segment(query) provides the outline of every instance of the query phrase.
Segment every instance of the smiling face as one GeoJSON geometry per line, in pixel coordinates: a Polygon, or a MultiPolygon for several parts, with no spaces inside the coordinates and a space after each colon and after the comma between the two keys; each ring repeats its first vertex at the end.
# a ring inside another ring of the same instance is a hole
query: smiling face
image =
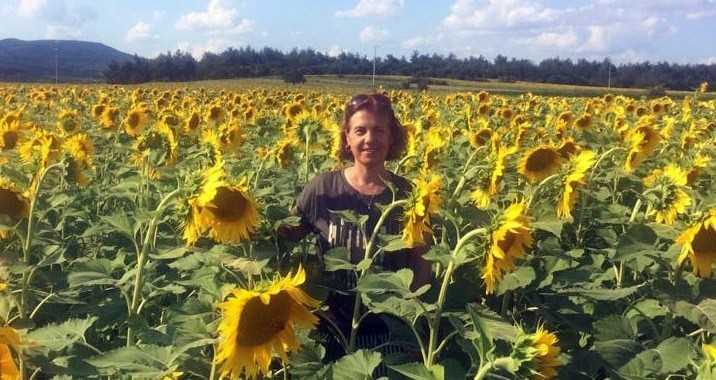
{"type": "Polygon", "coordinates": [[[360,110],[353,114],[349,120],[346,135],[347,148],[351,151],[355,163],[370,166],[383,165],[389,152],[392,141],[391,131],[388,125],[387,119],[367,110],[360,110]]]}

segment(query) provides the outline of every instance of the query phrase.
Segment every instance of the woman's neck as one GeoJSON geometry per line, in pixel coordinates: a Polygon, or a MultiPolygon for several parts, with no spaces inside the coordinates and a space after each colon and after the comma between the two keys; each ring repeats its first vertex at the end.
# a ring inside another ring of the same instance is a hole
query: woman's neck
{"type": "Polygon", "coordinates": [[[387,176],[387,171],[384,166],[376,167],[369,167],[355,163],[354,165],[345,169],[345,175],[351,185],[353,186],[362,193],[368,193],[379,192],[383,190],[385,186],[383,179],[387,176]]]}

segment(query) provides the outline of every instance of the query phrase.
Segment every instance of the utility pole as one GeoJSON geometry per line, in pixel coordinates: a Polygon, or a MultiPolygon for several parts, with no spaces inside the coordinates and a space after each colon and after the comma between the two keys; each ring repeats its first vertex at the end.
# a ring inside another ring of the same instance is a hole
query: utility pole
{"type": "Polygon", "coordinates": [[[54,44],[55,44],[54,48],[55,56],[55,83],[57,86],[58,82],[58,53],[57,40],[54,40],[54,44]]]}
{"type": "Polygon", "coordinates": [[[376,67],[376,63],[377,47],[378,46],[374,45],[374,50],[373,65],[372,82],[372,86],[375,91],[375,83],[376,67]]]}

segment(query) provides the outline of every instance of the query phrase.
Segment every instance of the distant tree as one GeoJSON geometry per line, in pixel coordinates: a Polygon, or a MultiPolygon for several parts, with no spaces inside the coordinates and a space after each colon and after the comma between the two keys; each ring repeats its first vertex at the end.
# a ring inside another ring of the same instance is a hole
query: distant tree
{"type": "Polygon", "coordinates": [[[284,82],[294,84],[305,83],[306,81],[305,77],[301,71],[293,69],[291,70],[286,70],[281,76],[284,81],[284,82]]]}

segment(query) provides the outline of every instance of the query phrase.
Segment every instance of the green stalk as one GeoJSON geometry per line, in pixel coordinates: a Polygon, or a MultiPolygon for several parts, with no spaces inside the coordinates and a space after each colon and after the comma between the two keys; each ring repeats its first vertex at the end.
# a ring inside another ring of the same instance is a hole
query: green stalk
{"type": "MultiPolygon", "coordinates": [[[[56,163],[45,168],[40,171],[37,181],[31,190],[31,196],[28,214],[26,237],[23,243],[23,262],[28,268],[30,265],[30,255],[31,251],[33,234],[34,210],[39,194],[40,189],[46,175],[51,169],[64,165],[61,163],[56,163]]],[[[32,271],[27,268],[23,271],[21,298],[19,308],[20,315],[23,320],[26,316],[27,296],[27,288],[31,280],[32,271]]]]}
{"type": "MultiPolygon", "coordinates": [[[[155,211],[155,215],[151,220],[145,232],[143,244],[137,261],[132,299],[129,311],[129,320],[138,314],[140,302],[141,290],[143,283],[143,273],[144,267],[147,261],[153,235],[157,227],[158,222],[167,203],[175,196],[179,193],[180,189],[176,189],[162,199],[155,211]]],[[[134,332],[130,325],[127,331],[127,347],[134,346],[134,332]]]]}
{"type": "Polygon", "coordinates": [[[504,358],[499,358],[494,361],[491,361],[482,366],[481,367],[478,372],[474,378],[474,380],[480,380],[484,379],[489,372],[494,368],[504,367],[510,364],[510,358],[502,357],[504,358]]]}
{"type": "MultiPolygon", "coordinates": [[[[407,204],[407,200],[399,200],[391,203],[382,213],[372,232],[371,237],[366,246],[364,253],[364,259],[368,259],[372,257],[372,249],[378,234],[378,232],[387,219],[391,211],[397,207],[407,204]]],[[[354,352],[358,329],[360,322],[360,309],[362,305],[360,296],[357,291],[354,300],[351,328],[347,352],[351,353],[354,352]]],[[[369,268],[361,270],[358,277],[358,282],[363,278],[369,268]]]]}
{"type": "Polygon", "coordinates": [[[448,286],[453,272],[456,268],[454,259],[466,243],[474,237],[481,235],[488,231],[484,228],[477,228],[465,234],[457,243],[455,248],[450,255],[452,259],[446,268],[440,290],[437,302],[437,307],[433,319],[429,322],[430,332],[427,354],[427,361],[425,364],[426,368],[430,368],[434,364],[437,352],[436,348],[440,322],[448,286]]]}

